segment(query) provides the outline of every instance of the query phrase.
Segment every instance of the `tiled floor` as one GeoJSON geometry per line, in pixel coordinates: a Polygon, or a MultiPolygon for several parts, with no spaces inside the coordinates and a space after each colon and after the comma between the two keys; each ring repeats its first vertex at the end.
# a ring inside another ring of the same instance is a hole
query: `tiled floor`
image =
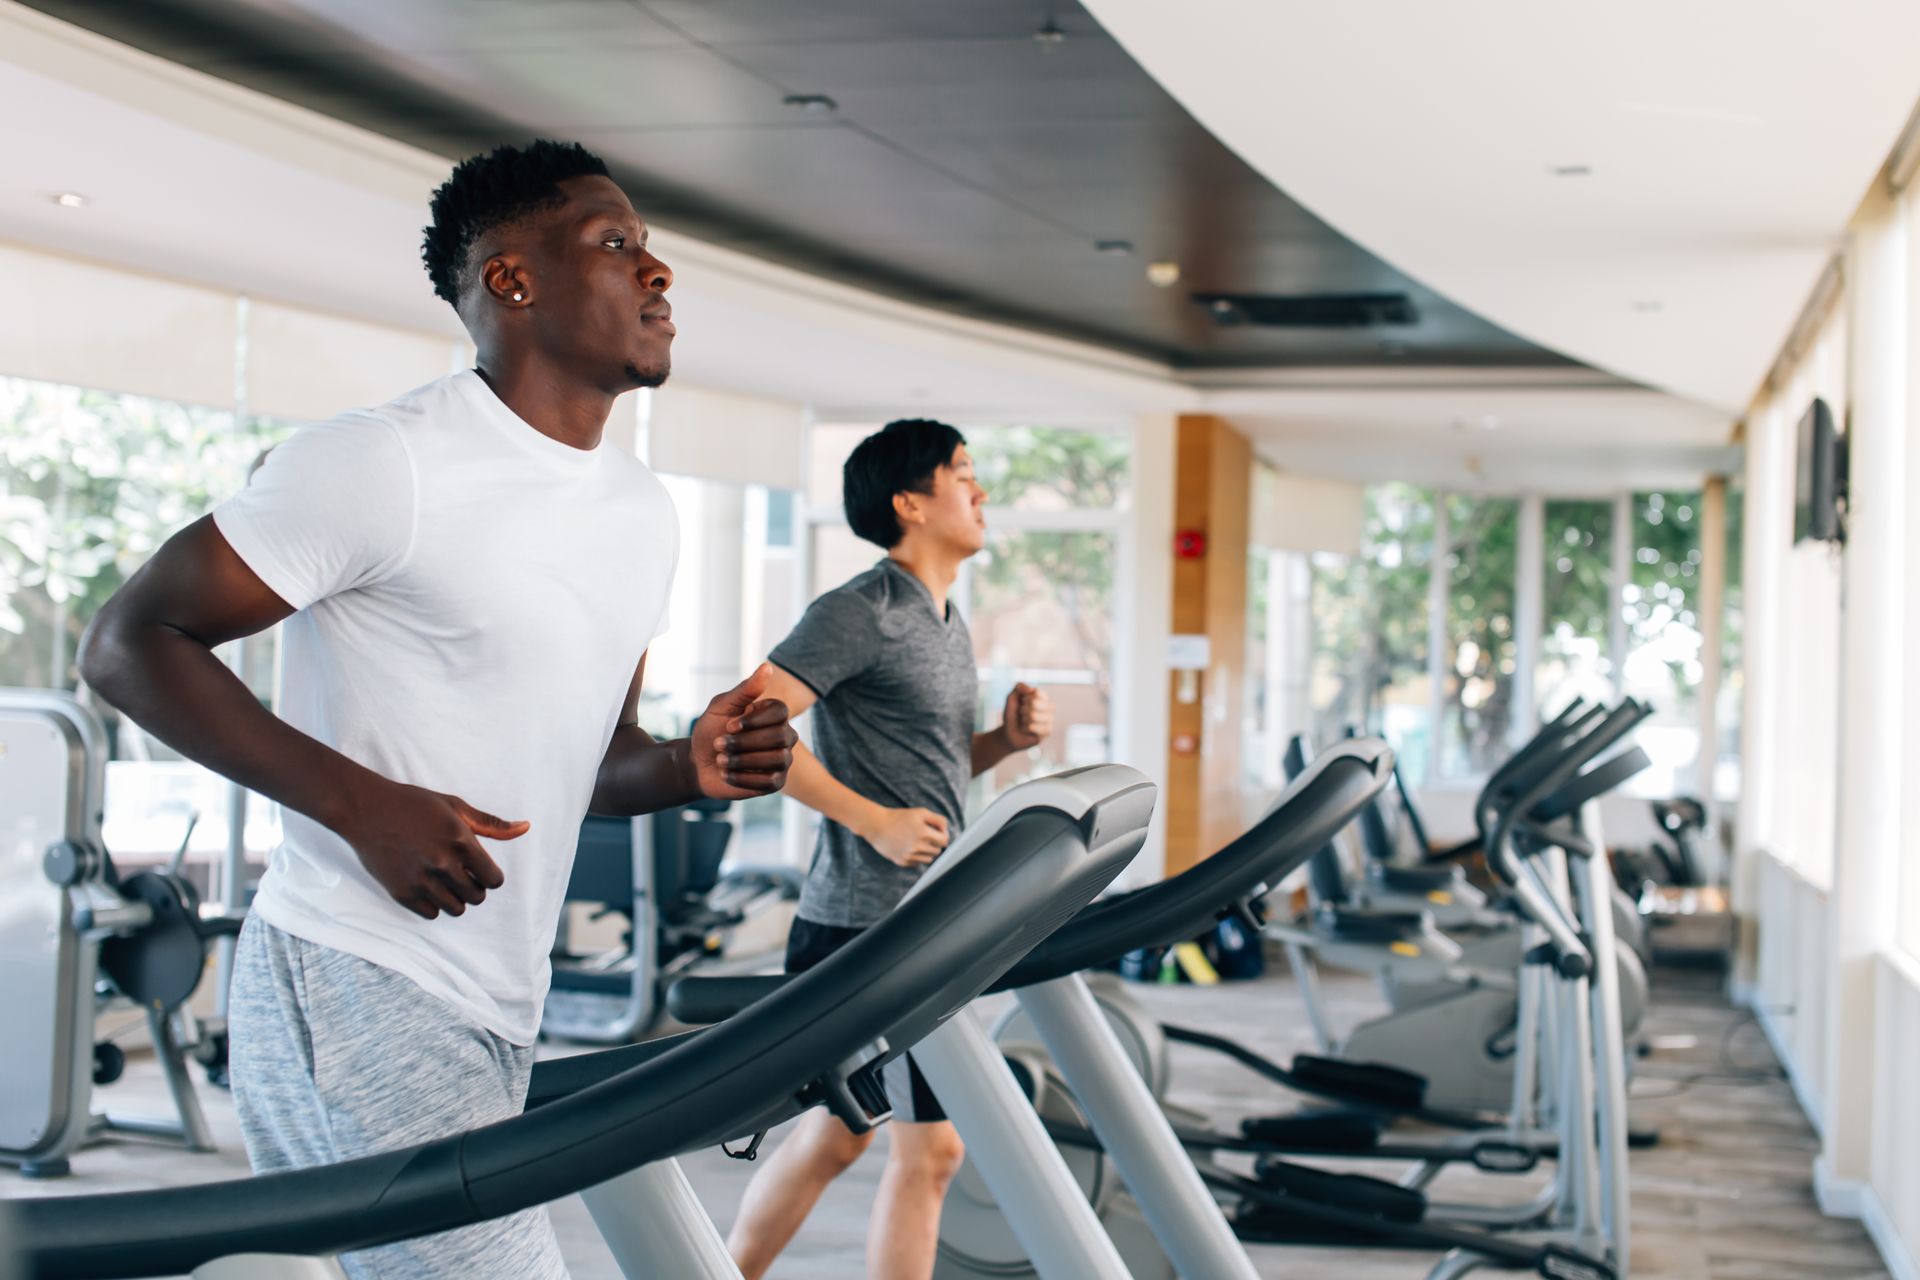
{"type": "MultiPolygon", "coordinates": [[[[1633,1157],[1634,1232],[1633,1278],[1652,1280],[1881,1280],[1888,1275],[1859,1224],[1822,1217],[1815,1205],[1809,1177],[1816,1141],[1755,1026],[1725,1003],[1717,979],[1693,974],[1661,975],[1647,1029],[1657,1048],[1641,1065],[1634,1091],[1637,1123],[1660,1127],[1662,1143],[1633,1157]]],[[[76,1156],[73,1178],[39,1185],[0,1170],[0,1197],[135,1188],[238,1176],[246,1169],[227,1095],[202,1089],[221,1152],[196,1156],[130,1140],[89,1149],[76,1156]]],[[[1263,1052],[1283,1055],[1308,1047],[1308,1032],[1285,971],[1260,983],[1211,989],[1131,988],[1158,1015],[1184,1023],[1230,1030],[1263,1052]]],[[[863,1274],[865,1219],[882,1162],[877,1150],[832,1188],[774,1275],[792,1280],[850,1280],[863,1274]]],[[[1279,1091],[1231,1064],[1193,1049],[1175,1050],[1173,1099],[1223,1119],[1287,1105],[1279,1091]]],[[[1423,1276],[1433,1259],[1416,1253],[1253,1248],[1261,1276],[1391,1280],[1423,1276]]],[[[554,1206],[555,1221],[575,1280],[610,1280],[619,1274],[577,1197],[554,1206]]],[[[722,1230],[731,1221],[752,1168],[715,1153],[699,1153],[683,1162],[692,1184],[722,1230]]],[[[126,1079],[102,1094],[106,1102],[130,1110],[158,1110],[166,1099],[151,1061],[135,1059],[126,1079]]],[[[1325,984],[1337,1023],[1359,1019],[1375,1009],[1366,983],[1331,979],[1325,984]]],[[[1436,1186],[1442,1198],[1523,1196],[1525,1185],[1464,1174],[1436,1186]]]]}

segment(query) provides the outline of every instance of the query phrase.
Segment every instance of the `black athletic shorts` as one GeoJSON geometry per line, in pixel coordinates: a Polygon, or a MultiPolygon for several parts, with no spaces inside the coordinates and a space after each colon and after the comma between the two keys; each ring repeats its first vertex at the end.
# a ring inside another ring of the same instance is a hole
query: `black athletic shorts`
{"type": "MultiPolygon", "coordinates": [[[[948,1118],[911,1055],[907,1054],[893,1060],[883,1070],[883,1082],[896,1121],[924,1123],[941,1122],[948,1118]]],[[[792,924],[786,948],[785,967],[788,974],[797,974],[813,967],[863,932],[860,928],[822,924],[796,917],[792,924]]]]}

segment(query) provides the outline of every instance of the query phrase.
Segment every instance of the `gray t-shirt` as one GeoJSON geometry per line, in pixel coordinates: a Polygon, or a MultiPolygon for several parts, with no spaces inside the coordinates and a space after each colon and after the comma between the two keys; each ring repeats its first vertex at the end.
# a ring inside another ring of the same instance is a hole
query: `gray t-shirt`
{"type": "MultiPolygon", "coordinates": [[[[890,557],[815,601],[769,659],[808,685],[819,696],[812,713],[814,750],[832,776],[861,796],[890,808],[922,807],[946,818],[951,840],[958,840],[971,765],[978,682],[971,638],[964,620],[949,601],[944,620],[936,614],[929,590],[890,557]]],[[[895,907],[922,872],[891,862],[840,824],[824,820],[798,908],[799,916],[819,924],[865,928],[895,907]]]]}

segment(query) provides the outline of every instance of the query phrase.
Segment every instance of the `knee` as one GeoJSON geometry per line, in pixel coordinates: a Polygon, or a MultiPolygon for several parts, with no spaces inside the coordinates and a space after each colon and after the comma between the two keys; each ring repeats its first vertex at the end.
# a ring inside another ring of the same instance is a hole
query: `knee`
{"type": "Polygon", "coordinates": [[[902,1158],[912,1173],[944,1189],[958,1173],[965,1159],[965,1144],[951,1125],[941,1125],[922,1135],[903,1151],[896,1147],[896,1156],[902,1158]]]}
{"type": "Polygon", "coordinates": [[[875,1136],[873,1130],[863,1134],[855,1134],[836,1118],[828,1117],[830,1122],[821,1126],[815,1146],[817,1162],[837,1176],[855,1163],[870,1148],[875,1136]]]}

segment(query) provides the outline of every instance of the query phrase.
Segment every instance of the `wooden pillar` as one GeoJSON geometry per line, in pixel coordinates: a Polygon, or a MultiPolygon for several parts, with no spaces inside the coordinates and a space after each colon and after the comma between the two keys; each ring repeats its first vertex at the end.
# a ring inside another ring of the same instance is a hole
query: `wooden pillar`
{"type": "MultiPolygon", "coordinates": [[[[1708,476],[1703,487],[1700,517],[1701,560],[1696,613],[1702,638],[1702,678],[1699,684],[1698,718],[1700,741],[1695,783],[1695,791],[1713,817],[1708,831],[1718,833],[1721,823],[1716,787],[1720,750],[1718,704],[1724,677],[1723,659],[1728,557],[1727,518],[1728,479],[1723,475],[1708,476]]],[[[1718,866],[1717,838],[1712,862],[1718,866]]]]}
{"type": "Polygon", "coordinates": [[[1253,456],[1249,441],[1224,420],[1210,415],[1183,415],[1177,422],[1175,469],[1175,540],[1183,542],[1173,564],[1172,630],[1175,636],[1206,637],[1208,652],[1205,670],[1169,672],[1168,761],[1163,808],[1167,822],[1166,873],[1173,876],[1205,858],[1241,831],[1242,781],[1241,743],[1246,658],[1248,567],[1253,456]]]}

